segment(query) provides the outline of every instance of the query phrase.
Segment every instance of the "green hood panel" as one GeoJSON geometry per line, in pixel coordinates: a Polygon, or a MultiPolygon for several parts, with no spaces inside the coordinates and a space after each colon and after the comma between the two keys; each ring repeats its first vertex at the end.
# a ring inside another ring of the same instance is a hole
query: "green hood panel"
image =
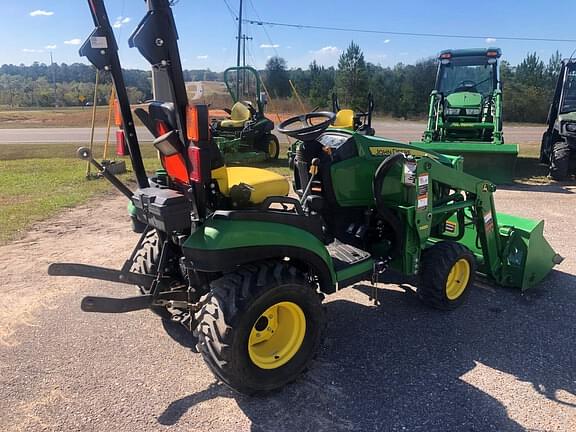
{"type": "Polygon", "coordinates": [[[576,110],[575,112],[571,112],[559,114],[558,118],[560,121],[561,122],[576,122],[576,110]]]}
{"type": "Polygon", "coordinates": [[[454,108],[477,108],[481,106],[482,100],[482,95],[478,93],[470,92],[456,92],[458,93],[453,93],[446,97],[447,102],[449,107],[454,108]]]}

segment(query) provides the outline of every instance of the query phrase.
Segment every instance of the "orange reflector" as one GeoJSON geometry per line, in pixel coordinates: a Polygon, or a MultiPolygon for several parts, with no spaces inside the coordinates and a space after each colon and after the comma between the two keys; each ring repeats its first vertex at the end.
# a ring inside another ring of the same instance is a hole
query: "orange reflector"
{"type": "Polygon", "coordinates": [[[487,51],[486,55],[489,57],[496,57],[498,56],[498,52],[496,51],[487,51]]]}
{"type": "Polygon", "coordinates": [[[448,52],[449,53],[443,53],[440,55],[440,59],[450,59],[452,55],[448,52]]]}
{"type": "Polygon", "coordinates": [[[187,130],[187,135],[188,139],[194,142],[198,142],[199,140],[198,111],[196,105],[188,105],[187,110],[186,116],[187,130]]]}
{"type": "Polygon", "coordinates": [[[114,105],[113,103],[114,111],[114,118],[115,124],[117,127],[121,127],[123,122],[122,120],[122,116],[119,104],[118,99],[114,99],[114,105]]]}

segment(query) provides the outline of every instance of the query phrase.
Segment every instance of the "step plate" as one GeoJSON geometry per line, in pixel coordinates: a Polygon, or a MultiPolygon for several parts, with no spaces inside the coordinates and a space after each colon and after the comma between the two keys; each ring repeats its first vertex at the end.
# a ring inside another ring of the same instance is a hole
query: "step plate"
{"type": "Polygon", "coordinates": [[[335,270],[339,271],[345,268],[362,262],[371,258],[371,254],[356,247],[335,241],[327,247],[333,261],[335,270]]]}

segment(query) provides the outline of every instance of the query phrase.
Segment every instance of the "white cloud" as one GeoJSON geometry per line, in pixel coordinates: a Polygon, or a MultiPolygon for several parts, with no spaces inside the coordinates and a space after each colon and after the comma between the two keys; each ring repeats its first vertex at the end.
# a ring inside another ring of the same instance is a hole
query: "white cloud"
{"type": "Polygon", "coordinates": [[[42,10],[38,9],[40,10],[35,10],[29,13],[29,15],[33,17],[42,16],[50,16],[54,15],[54,12],[50,11],[42,10]]]}
{"type": "Polygon", "coordinates": [[[496,42],[498,40],[495,38],[488,37],[490,38],[486,38],[485,41],[487,44],[491,44],[496,42]]]}
{"type": "Polygon", "coordinates": [[[68,40],[64,41],[64,44],[69,45],[80,45],[82,42],[83,41],[79,38],[75,38],[68,40]]]}
{"type": "Polygon", "coordinates": [[[334,46],[326,46],[324,47],[323,47],[318,50],[313,51],[315,50],[310,51],[310,53],[318,55],[329,56],[340,55],[341,51],[338,47],[334,46]]]}
{"type": "Polygon", "coordinates": [[[49,44],[51,45],[47,45],[46,44],[45,49],[51,50],[52,49],[56,49],[57,47],[57,45],[53,44],[49,44]]]}
{"type": "Polygon", "coordinates": [[[199,55],[195,57],[200,60],[204,60],[208,59],[208,55],[199,55]]]}
{"type": "Polygon", "coordinates": [[[261,44],[260,47],[261,48],[265,49],[270,48],[278,48],[281,46],[278,44],[261,44]]]}
{"type": "Polygon", "coordinates": [[[125,24],[129,23],[131,20],[131,18],[130,17],[126,17],[118,16],[112,25],[115,28],[120,28],[125,24]]]}
{"type": "Polygon", "coordinates": [[[44,50],[34,49],[25,48],[21,50],[23,51],[21,52],[28,53],[42,53],[43,51],[44,50]]]}
{"type": "Polygon", "coordinates": [[[384,44],[387,44],[391,42],[391,40],[390,39],[386,39],[385,41],[384,39],[384,44]]]}

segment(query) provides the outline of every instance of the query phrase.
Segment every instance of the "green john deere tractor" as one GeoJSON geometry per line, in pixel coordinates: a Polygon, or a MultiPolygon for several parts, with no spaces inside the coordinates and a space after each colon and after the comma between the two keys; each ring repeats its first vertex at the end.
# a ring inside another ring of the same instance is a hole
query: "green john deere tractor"
{"type": "Polygon", "coordinates": [[[497,184],[512,183],[514,174],[514,169],[518,153],[518,144],[504,144],[502,125],[502,92],[499,74],[499,60],[501,56],[501,50],[497,48],[478,49],[445,50],[440,53],[438,60],[438,69],[435,87],[430,96],[427,127],[423,135],[423,141],[413,143],[419,147],[450,155],[464,156],[464,172],[487,179],[497,184]]]}
{"type": "Polygon", "coordinates": [[[549,176],[556,180],[565,180],[576,173],[576,59],[564,59],[562,63],[553,98],[549,111],[547,121],[547,129],[543,134],[540,152],[540,162],[549,166],[549,176]]]}
{"type": "Polygon", "coordinates": [[[81,303],[84,311],[116,313],[150,308],[165,319],[180,322],[197,337],[197,347],[213,374],[234,389],[248,394],[276,389],[297,378],[310,364],[319,345],[326,320],[322,297],[363,280],[378,281],[383,273],[412,276],[416,282],[416,294],[427,306],[450,311],[463,303],[473,288],[477,273],[499,285],[527,289],[539,283],[561,259],[543,237],[543,223],[495,212],[492,183],[462,172],[462,157],[439,154],[410,145],[329,127],[336,117],[332,112],[313,112],[285,120],[278,129],[298,141],[293,160],[295,198],[288,195],[288,180],[277,174],[257,168],[227,167],[209,129],[208,108],[204,105],[189,105],[178,52],[177,36],[169,0],[148,0],[149,11],[129,40],[152,65],[156,89],[167,89],[165,99],[155,93],[155,101],[136,113],[153,134],[164,169],[149,179],[144,170],[113,33],[102,0],[89,0],[96,28],[80,52],[99,68],[111,71],[118,96],[138,189],[132,191],[92,158],[88,149],[79,149],[79,157],[90,160],[127,198],[134,228],[142,236],[121,270],[83,264],[57,263],[49,266],[50,275],[86,277],[139,286],[140,295],[126,298],[85,297],[81,303]]]}
{"type": "Polygon", "coordinates": [[[267,102],[266,95],[260,91],[261,85],[260,77],[257,71],[252,67],[244,66],[242,67],[232,67],[225,70],[224,79],[227,89],[233,101],[233,105],[229,112],[230,118],[223,120],[213,120],[211,126],[213,135],[218,146],[229,162],[253,162],[268,159],[277,159],[280,151],[278,138],[272,133],[275,124],[265,116],[265,107],[267,102]],[[247,96],[251,96],[254,101],[246,100],[247,96]]]}

